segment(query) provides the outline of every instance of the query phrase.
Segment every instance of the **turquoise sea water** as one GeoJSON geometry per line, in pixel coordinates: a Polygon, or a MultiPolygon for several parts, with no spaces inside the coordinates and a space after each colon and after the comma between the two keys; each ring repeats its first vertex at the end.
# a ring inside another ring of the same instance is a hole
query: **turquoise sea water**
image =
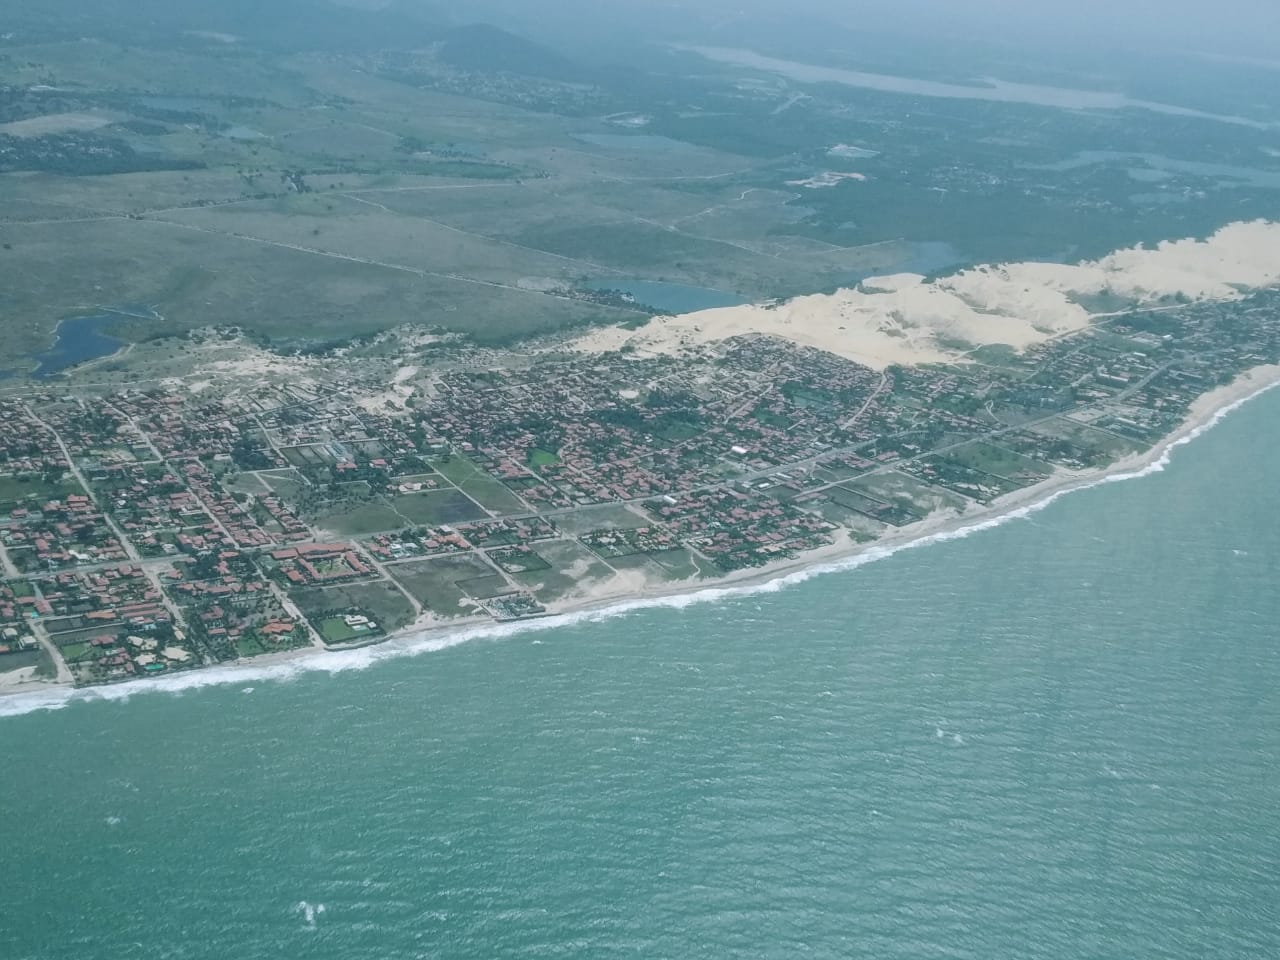
{"type": "Polygon", "coordinates": [[[0,718],[1,956],[7,958],[848,958],[1274,958],[1280,955],[1280,465],[1278,390],[1254,402],[1175,455],[1165,472],[1068,495],[1026,519],[772,592],[480,641],[343,674],[309,673],[286,683],[253,681],[0,718]]]}

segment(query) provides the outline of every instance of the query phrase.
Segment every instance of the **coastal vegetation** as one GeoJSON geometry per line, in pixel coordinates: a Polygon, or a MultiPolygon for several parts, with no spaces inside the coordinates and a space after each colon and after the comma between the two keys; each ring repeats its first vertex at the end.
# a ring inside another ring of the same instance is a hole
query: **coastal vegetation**
{"type": "Polygon", "coordinates": [[[374,13],[337,8],[279,29],[279,20],[255,13],[253,30],[210,31],[208,7],[179,3],[170,10],[104,9],[63,21],[46,9],[16,12],[0,51],[0,266],[25,282],[5,287],[0,353],[14,372],[51,344],[59,321],[109,304],[147,304],[151,311],[119,320],[111,332],[133,343],[233,323],[279,350],[327,349],[409,323],[499,346],[571,327],[637,323],[652,312],[643,297],[616,296],[638,281],[700,287],[739,303],[833,290],[871,275],[908,271],[926,274],[964,263],[1089,257],[1137,243],[1207,233],[1247,200],[1254,215],[1279,215],[1280,175],[1265,130],[1201,117],[1130,111],[1121,125],[1108,110],[1058,111],[1049,127],[1033,106],[955,100],[937,112],[900,93],[810,83],[684,51],[669,51],[661,69],[636,56],[623,71],[590,50],[553,49],[494,27],[450,24],[400,8],[374,13]]]}

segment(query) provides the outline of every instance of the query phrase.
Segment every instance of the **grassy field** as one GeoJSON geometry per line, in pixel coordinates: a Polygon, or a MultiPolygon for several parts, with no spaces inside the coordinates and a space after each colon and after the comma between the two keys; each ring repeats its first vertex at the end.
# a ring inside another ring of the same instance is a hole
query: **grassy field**
{"type": "MultiPolygon", "coordinates": [[[[236,319],[281,342],[367,333],[408,322],[438,325],[493,343],[579,324],[623,321],[632,313],[550,296],[546,287],[609,274],[710,285],[755,296],[787,284],[810,290],[865,264],[866,254],[776,234],[793,218],[791,190],[757,183],[779,177],[764,164],[745,195],[741,177],[762,163],[707,144],[644,150],[601,121],[534,111],[394,82],[360,59],[315,54],[268,55],[123,46],[107,43],[12,46],[0,67],[0,83],[23,87],[43,83],[75,91],[81,113],[108,98],[114,123],[102,133],[154,159],[155,170],[69,177],[35,170],[0,175],[0,264],[24,282],[0,289],[0,309],[20,321],[0,330],[0,349],[15,358],[47,345],[58,318],[104,304],[151,303],[165,319],[123,323],[117,332],[128,340],[236,319]],[[283,172],[305,170],[305,192],[298,192],[283,172]]],[[[893,265],[881,251],[874,266],[893,265]]]]}
{"type": "Polygon", "coordinates": [[[624,322],[635,313],[556,298],[554,288],[590,278],[638,278],[710,286],[751,300],[814,292],[905,269],[928,274],[952,264],[1098,254],[1143,241],[1205,233],[1238,215],[1238,202],[1217,178],[1185,175],[1187,189],[1174,205],[1158,190],[1135,192],[1124,150],[1234,163],[1272,147],[1268,132],[1241,126],[1211,138],[1188,136],[1185,123],[1136,111],[1120,128],[1102,111],[1061,111],[1047,128],[1037,113],[958,101],[916,109],[896,95],[831,87],[797,98],[795,85],[671,50],[648,77],[644,56],[628,64],[628,79],[591,67],[592,82],[565,86],[482,64],[473,72],[437,71],[425,33],[394,31],[363,47],[344,31],[325,33],[311,16],[266,43],[201,41],[191,32],[163,38],[150,21],[127,30],[105,11],[101,22],[31,29],[20,9],[11,17],[0,70],[8,119],[25,135],[75,123],[84,149],[20,157],[0,172],[0,270],[23,281],[0,286],[0,355],[17,361],[47,345],[58,318],[99,305],[151,303],[165,319],[124,324],[118,332],[130,339],[235,320],[281,345],[351,336],[409,323],[445,327],[493,344],[585,323],[624,322]],[[1117,152],[1113,164],[1045,167],[1089,144],[1117,152]],[[624,129],[607,118],[622,107],[644,117],[644,131],[624,129]],[[839,171],[865,177],[817,190],[813,178],[839,171]],[[862,152],[834,151],[834,144],[860,144],[862,152]]]}
{"type": "Polygon", "coordinates": [[[430,526],[451,525],[485,518],[487,515],[482,507],[458,490],[442,490],[400,495],[390,498],[391,505],[400,522],[409,521],[409,525],[425,525],[430,526]]]}
{"type": "Polygon", "coordinates": [[[973,441],[948,452],[947,458],[970,467],[998,476],[1011,478],[1044,479],[1052,474],[1053,468],[1045,464],[984,441],[973,441]]]}
{"type": "Polygon", "coordinates": [[[431,463],[431,467],[486,509],[498,514],[519,514],[529,512],[529,508],[501,483],[491,477],[463,455],[454,454],[446,458],[437,459],[431,463]]]}
{"type": "Polygon", "coordinates": [[[43,501],[54,498],[60,499],[73,494],[83,494],[84,490],[74,478],[69,477],[57,482],[49,483],[39,476],[11,476],[0,476],[0,506],[7,506],[27,501],[43,501]]]}
{"type": "Polygon", "coordinates": [[[923,517],[938,509],[963,509],[967,503],[963,498],[951,492],[897,472],[889,472],[869,476],[843,485],[851,490],[876,500],[897,505],[923,517]]]}
{"type": "Polygon", "coordinates": [[[1117,459],[1137,452],[1142,448],[1136,442],[1109,432],[1082,424],[1065,417],[1061,417],[1029,427],[1031,431],[1045,436],[1065,439],[1088,451],[1098,451],[1105,459],[1117,459]]]}
{"type": "Polygon", "coordinates": [[[609,565],[620,571],[640,571],[657,582],[674,582],[722,576],[722,572],[709,562],[700,558],[686,547],[657,554],[640,554],[610,559],[609,565]]]}
{"type": "Polygon", "coordinates": [[[458,583],[493,574],[492,568],[474,555],[463,555],[392,565],[389,569],[395,579],[432,612],[441,617],[457,617],[473,612],[476,607],[466,601],[466,595],[458,583]]]}
{"type": "Polygon", "coordinates": [[[322,509],[309,519],[316,526],[342,536],[358,536],[386,530],[393,530],[405,525],[403,519],[383,499],[379,498],[365,502],[322,509]]]}
{"type": "Polygon", "coordinates": [[[539,543],[536,549],[550,566],[545,569],[512,574],[512,579],[526,588],[544,605],[563,599],[579,590],[588,583],[606,580],[613,576],[613,571],[585,548],[573,541],[564,540],[539,543]]]}
{"type": "Polygon", "coordinates": [[[345,610],[353,608],[370,617],[385,631],[393,631],[413,620],[413,606],[395,586],[385,581],[302,589],[290,594],[292,598],[308,618],[327,610],[345,610]]]}

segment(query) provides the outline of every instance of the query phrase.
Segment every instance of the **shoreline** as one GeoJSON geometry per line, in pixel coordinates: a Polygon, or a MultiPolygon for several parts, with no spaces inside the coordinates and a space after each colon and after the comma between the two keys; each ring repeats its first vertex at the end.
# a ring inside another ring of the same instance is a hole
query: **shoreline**
{"type": "Polygon", "coordinates": [[[936,514],[865,543],[851,543],[846,535],[833,544],[800,555],[704,581],[683,580],[629,591],[600,589],[550,605],[547,615],[502,623],[485,616],[442,620],[426,617],[374,643],[343,650],[306,647],[155,678],[84,687],[44,680],[0,685],[0,717],[44,709],[57,709],[77,700],[126,699],[136,692],[178,692],[212,684],[286,679],[313,670],[335,673],[364,667],[380,661],[445,649],[474,639],[502,637],[543,630],[659,606],[680,607],[789,586],[818,575],[851,569],[927,543],[961,538],[1043,509],[1063,495],[1102,484],[1138,478],[1164,468],[1175,448],[1189,443],[1243,405],[1280,385],[1280,364],[1253,367],[1229,383],[1197,397],[1179,427],[1151,448],[1092,471],[1060,471],[1048,479],[960,513],[936,514]]]}

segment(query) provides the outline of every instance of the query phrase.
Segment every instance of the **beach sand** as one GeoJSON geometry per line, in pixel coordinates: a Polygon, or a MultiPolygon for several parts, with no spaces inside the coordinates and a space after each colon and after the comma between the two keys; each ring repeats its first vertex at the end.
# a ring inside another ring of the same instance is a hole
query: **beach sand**
{"type": "Polygon", "coordinates": [[[1280,384],[1280,364],[1255,367],[1232,382],[1199,397],[1178,429],[1149,451],[1120,460],[1106,468],[1088,471],[1061,471],[1043,482],[1014,492],[985,506],[974,505],[961,512],[939,513],[870,542],[857,545],[846,534],[831,545],[758,568],[739,571],[715,579],[654,583],[632,579],[602,581],[580,596],[556,606],[547,616],[503,624],[482,617],[424,620],[377,643],[354,650],[330,651],[313,647],[267,655],[210,668],[104,687],[74,688],[45,681],[15,688],[0,684],[0,698],[10,694],[15,700],[37,691],[34,709],[61,707],[74,696],[91,698],[116,689],[124,696],[150,689],[175,692],[208,683],[230,683],[292,675],[292,670],[279,671],[282,666],[331,671],[358,668],[383,659],[451,646],[469,639],[558,626],[586,617],[614,614],[649,606],[717,599],[754,592],[765,586],[779,587],[825,571],[847,568],[888,556],[902,549],[967,535],[1039,509],[1066,493],[1102,483],[1134,478],[1163,467],[1172,449],[1193,439],[1233,409],[1280,384]]]}

